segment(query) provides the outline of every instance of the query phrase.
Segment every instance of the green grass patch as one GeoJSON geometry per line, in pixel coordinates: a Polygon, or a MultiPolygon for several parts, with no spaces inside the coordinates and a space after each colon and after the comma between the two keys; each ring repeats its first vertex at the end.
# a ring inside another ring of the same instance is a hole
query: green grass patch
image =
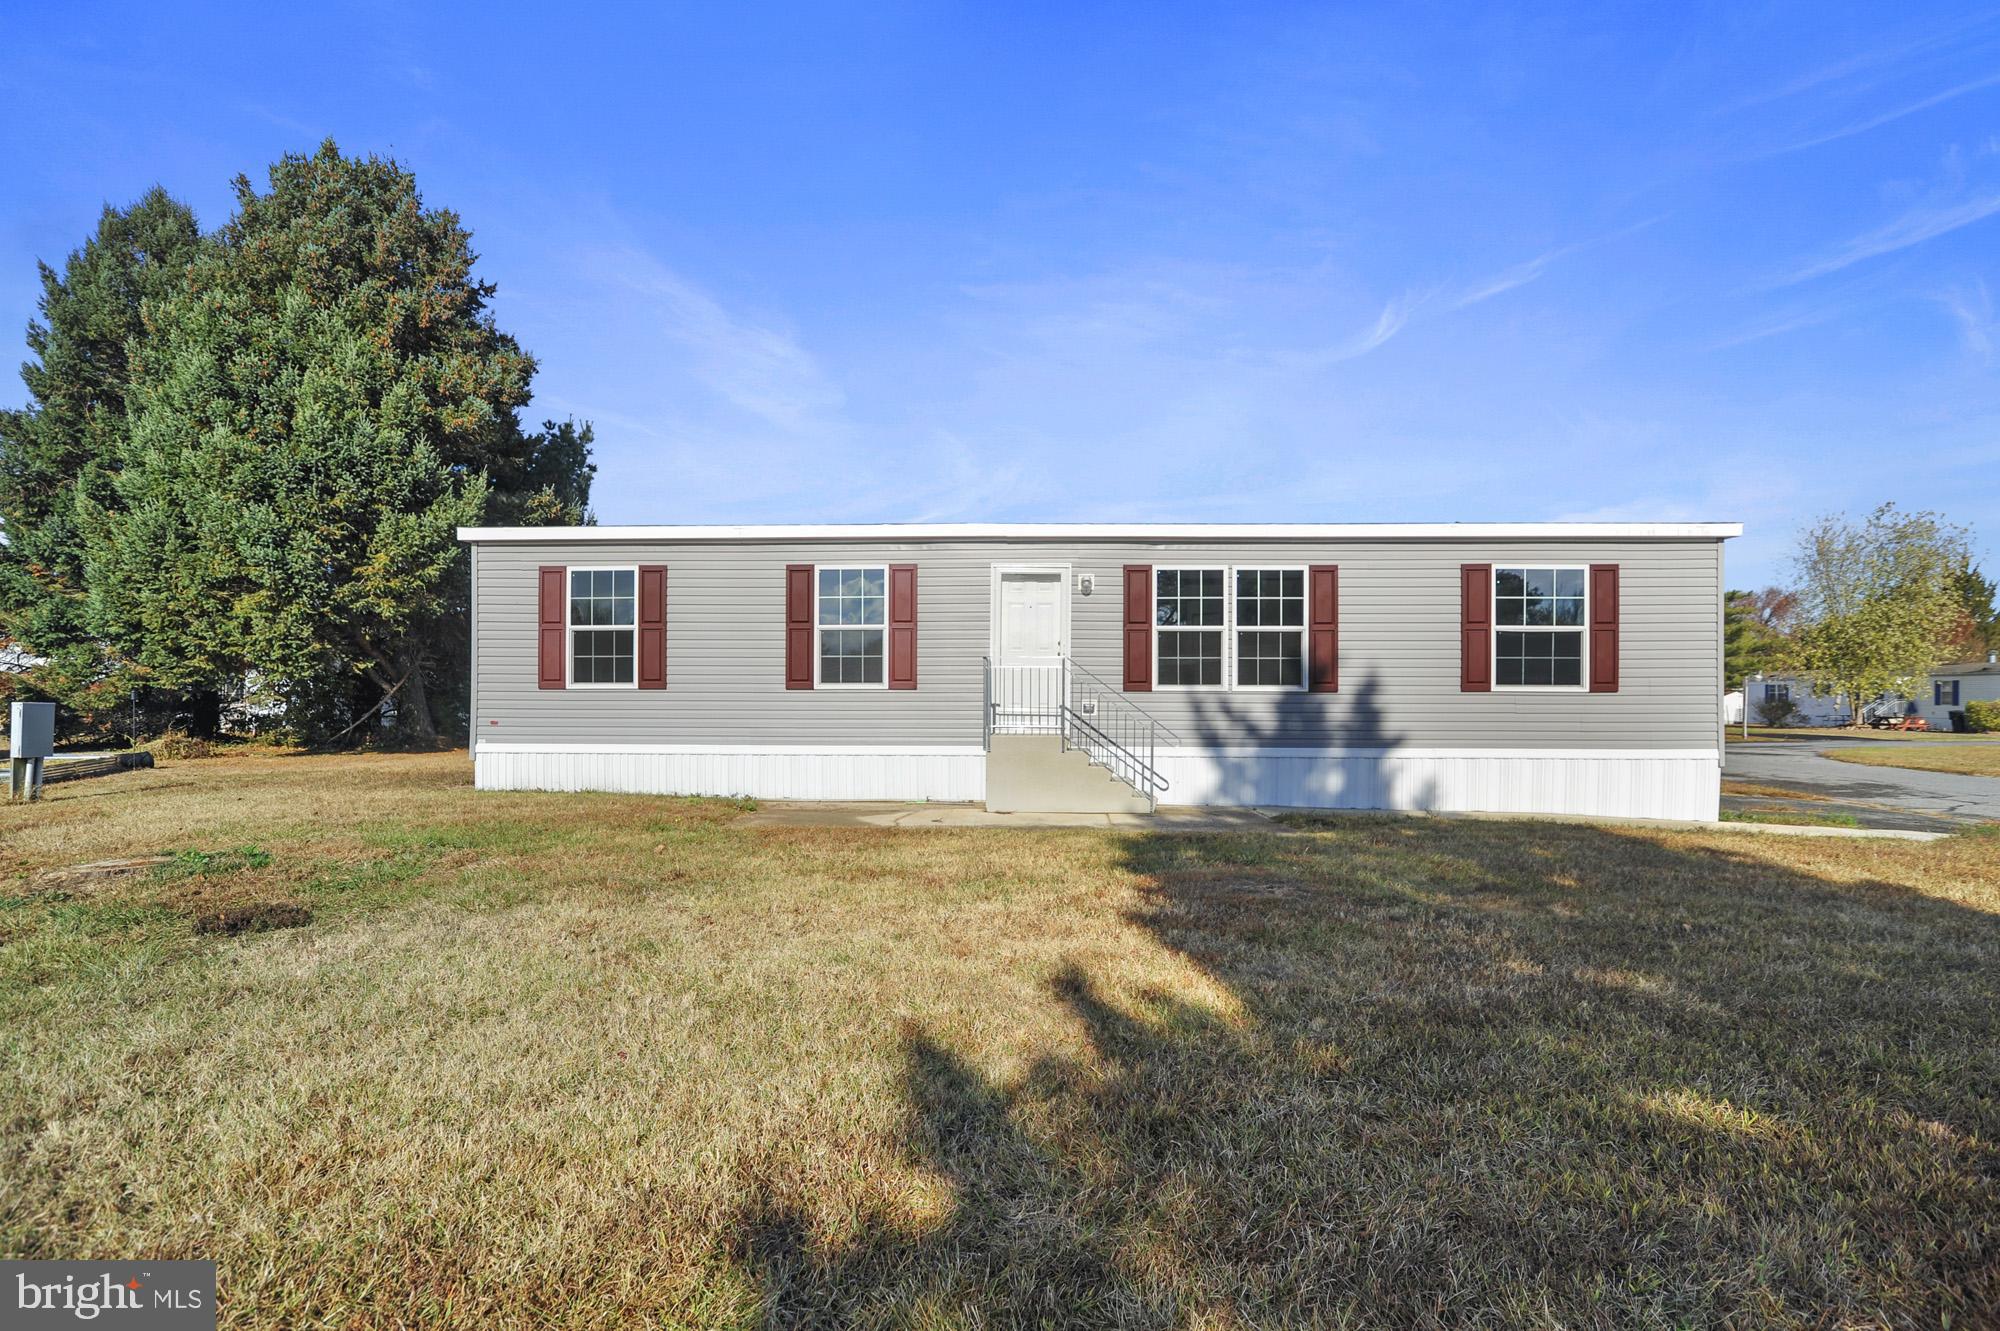
{"type": "Polygon", "coordinates": [[[571,839],[575,833],[545,823],[508,820],[487,820],[445,825],[411,825],[367,829],[362,840],[372,847],[393,850],[409,850],[432,854],[454,851],[473,851],[501,854],[533,854],[546,851],[571,839]]]}
{"type": "Polygon", "coordinates": [[[317,906],[356,909],[385,906],[412,898],[411,885],[423,878],[443,852],[427,847],[407,849],[396,854],[354,862],[345,862],[315,871],[301,884],[300,895],[317,906]]]}
{"type": "Polygon", "coordinates": [[[113,900],[72,900],[53,902],[48,906],[45,917],[49,927],[56,932],[88,937],[136,933],[175,919],[174,913],[166,907],[152,903],[113,900]]]}
{"type": "Polygon", "coordinates": [[[1796,825],[1858,828],[1862,825],[1856,816],[1844,813],[1809,810],[1762,810],[1750,811],[1725,809],[1720,813],[1720,821],[1725,822],[1776,825],[1796,825]]]}
{"type": "Polygon", "coordinates": [[[218,851],[182,850],[171,852],[171,859],[153,868],[151,876],[155,882],[165,883],[183,879],[215,877],[268,867],[272,861],[270,853],[254,845],[246,845],[235,849],[218,851]]]}

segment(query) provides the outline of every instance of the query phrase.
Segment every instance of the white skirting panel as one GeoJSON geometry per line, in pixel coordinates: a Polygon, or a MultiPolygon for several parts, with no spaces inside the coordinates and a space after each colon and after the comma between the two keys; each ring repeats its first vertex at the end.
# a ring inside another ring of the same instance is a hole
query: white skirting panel
{"type": "MultiPolygon", "coordinates": [[[[1174,804],[1557,814],[1714,821],[1719,813],[1720,760],[1712,750],[1177,748],[1158,751],[1158,765],[1171,784],[1160,802],[1174,804]]],[[[580,791],[738,796],[772,799],[979,802],[985,798],[985,755],[979,747],[877,748],[783,746],[506,744],[489,742],[478,745],[474,780],[481,789],[580,791]]]]}
{"type": "Polygon", "coordinates": [[[475,784],[479,789],[618,792],[652,794],[734,796],[770,799],[979,802],[985,795],[985,755],[980,748],[837,749],[775,746],[596,746],[483,743],[475,751],[475,784]]]}
{"type": "Polygon", "coordinates": [[[1162,749],[1158,766],[1172,784],[1160,801],[1177,804],[1556,814],[1713,821],[1719,816],[1720,760],[1713,750],[1651,750],[1413,749],[1376,750],[1162,749]]]}

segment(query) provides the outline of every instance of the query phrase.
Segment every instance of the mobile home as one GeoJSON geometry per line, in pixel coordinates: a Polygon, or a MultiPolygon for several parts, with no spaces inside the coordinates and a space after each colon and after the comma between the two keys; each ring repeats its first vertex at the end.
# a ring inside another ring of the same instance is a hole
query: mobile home
{"type": "Polygon", "coordinates": [[[1924,717],[1933,730],[1954,730],[1964,728],[1966,704],[1973,701],[2000,702],[2000,653],[1988,652],[1984,659],[1941,667],[1932,672],[1912,711],[1924,717]]]}
{"type": "Polygon", "coordinates": [[[992,809],[1136,809],[1171,804],[1494,811],[1701,819],[1717,817],[1722,725],[1722,546],[1739,525],[1679,524],[673,526],[462,529],[473,556],[473,763],[480,788],[636,791],[816,800],[985,801],[992,809]]]}

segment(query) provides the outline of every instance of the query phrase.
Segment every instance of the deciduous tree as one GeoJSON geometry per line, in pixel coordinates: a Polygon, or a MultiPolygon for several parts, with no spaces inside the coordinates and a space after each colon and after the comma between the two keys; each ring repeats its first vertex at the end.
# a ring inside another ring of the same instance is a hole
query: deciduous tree
{"type": "Polygon", "coordinates": [[[1784,666],[1813,680],[1822,693],[1845,694],[1857,720],[1865,703],[1888,691],[1912,696],[1930,670],[1950,659],[1965,622],[1958,575],[1968,562],[1968,533],[1932,512],[1903,512],[1885,503],[1857,524],[1843,516],[1826,517],[1802,533],[1795,558],[1799,584],[1799,629],[1791,636],[1784,666]]]}

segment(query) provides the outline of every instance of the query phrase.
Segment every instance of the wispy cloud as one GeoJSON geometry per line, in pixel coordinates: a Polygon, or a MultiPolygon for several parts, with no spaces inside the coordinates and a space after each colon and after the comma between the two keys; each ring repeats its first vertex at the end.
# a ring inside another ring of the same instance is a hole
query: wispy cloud
{"type": "Polygon", "coordinates": [[[1967,33],[1992,24],[1992,16],[1980,16],[1968,21],[1950,25],[1901,44],[1879,45],[1818,67],[1773,88],[1738,100],[1721,109],[1726,114],[1785,100],[1835,84],[1857,81],[1864,88],[1880,81],[1882,71],[1895,69],[1914,57],[1942,48],[1955,47],[1967,33]]]}
{"type": "Polygon", "coordinates": [[[1772,149],[1760,156],[1766,158],[1780,156],[1820,146],[1867,132],[1980,90],[2000,85],[2000,72],[1966,82],[1888,111],[1853,122],[1837,129],[1772,149]]]}
{"type": "Polygon", "coordinates": [[[1373,325],[1335,353],[1335,359],[1351,359],[1367,353],[1387,343],[1405,327],[1414,313],[1429,297],[1428,293],[1410,291],[1393,298],[1385,304],[1373,325]]]}
{"type": "Polygon", "coordinates": [[[1526,261],[1503,270],[1489,278],[1471,283],[1450,302],[1450,309],[1461,309],[1480,303],[1537,281],[1558,261],[1577,253],[1606,244],[1651,227],[1663,219],[1659,216],[1651,216],[1610,232],[1552,248],[1526,261]]]}
{"type": "Polygon", "coordinates": [[[1550,250],[1525,262],[1515,265],[1469,287],[1452,302],[1452,308],[1457,309],[1472,306],[1527,285],[1539,279],[1553,262],[1574,250],[1574,245],[1550,250]]]}
{"type": "Polygon", "coordinates": [[[1709,343],[1707,349],[1711,351],[1726,350],[1832,322],[1852,312],[1855,304],[1847,300],[1838,300],[1808,308],[1795,308],[1776,311],[1750,323],[1709,343]]]}
{"type": "Polygon", "coordinates": [[[1445,283],[1409,288],[1385,302],[1373,323],[1335,344],[1297,353],[1283,359],[1286,367],[1311,369],[1353,360],[1373,352],[1401,333],[1426,307],[1435,304],[1448,312],[1466,309],[1524,287],[1541,279],[1558,260],[1653,224],[1658,219],[1648,219],[1607,234],[1553,248],[1455,290],[1445,283]]]}
{"type": "Polygon", "coordinates": [[[843,393],[811,355],[785,330],[731,313],[717,300],[646,251],[631,245],[583,250],[578,259],[582,274],[652,304],[657,312],[656,327],[691,353],[695,377],[730,404],[770,425],[795,433],[821,428],[843,405],[843,393]]]}
{"type": "Polygon", "coordinates": [[[1968,355],[1982,363],[1991,363],[1994,350],[1993,340],[1994,318],[1993,305],[1987,286],[1982,279],[1965,286],[1952,288],[1939,293],[1935,299],[1953,319],[1960,333],[1961,343],[1968,355]]]}
{"type": "Polygon", "coordinates": [[[1830,253],[1777,276],[1766,285],[1775,287],[1797,284],[1833,273],[1860,262],[1914,246],[1980,221],[2000,211],[2000,192],[1945,206],[1934,206],[1915,209],[1885,225],[1856,237],[1830,253]]]}
{"type": "Polygon", "coordinates": [[[1275,359],[1286,369],[1312,370],[1356,359],[1375,351],[1398,335],[1408,324],[1414,314],[1437,294],[1435,289],[1419,290],[1412,288],[1386,301],[1372,324],[1333,344],[1301,351],[1284,353],[1275,359]]]}

